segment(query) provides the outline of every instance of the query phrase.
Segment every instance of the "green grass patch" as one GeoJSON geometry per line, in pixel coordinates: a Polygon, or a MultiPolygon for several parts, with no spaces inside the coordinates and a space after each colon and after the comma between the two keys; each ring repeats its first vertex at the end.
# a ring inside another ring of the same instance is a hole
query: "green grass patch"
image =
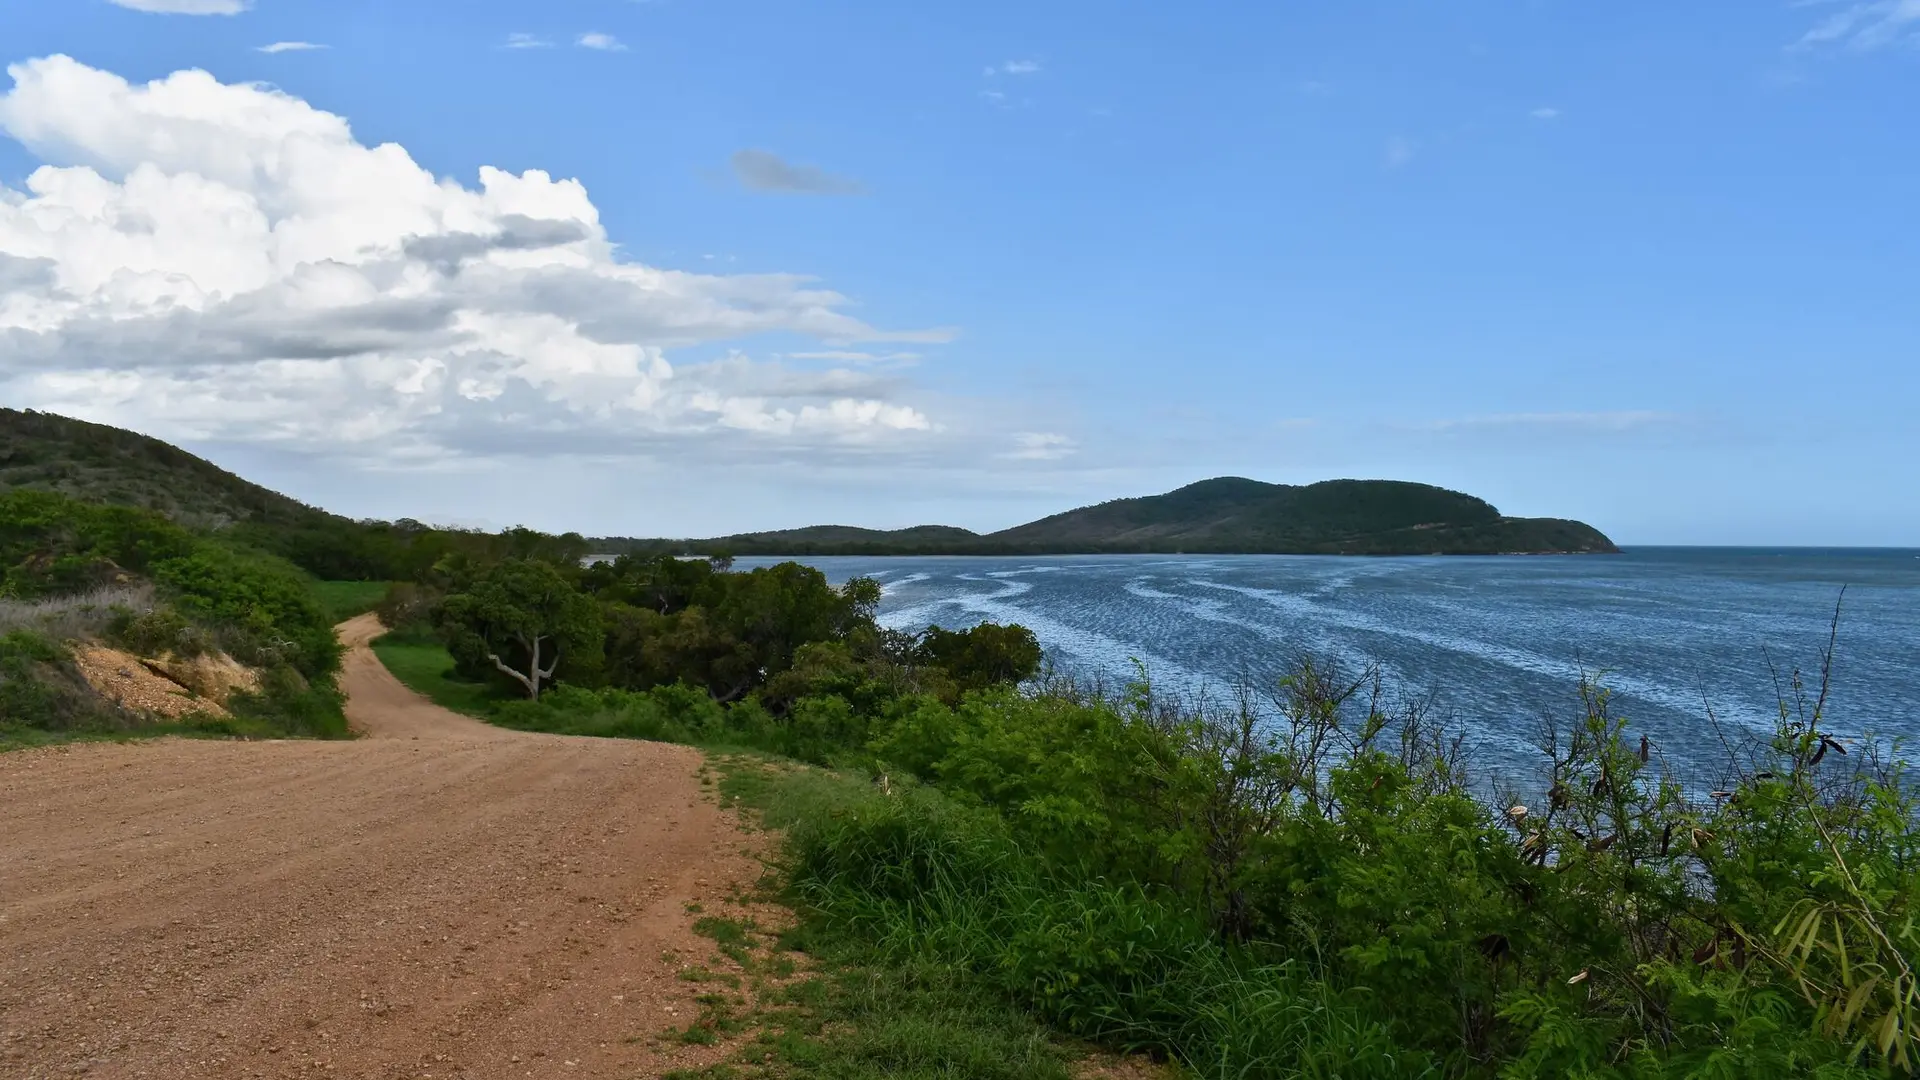
{"type": "Polygon", "coordinates": [[[445,647],[435,641],[397,635],[387,635],[375,640],[371,648],[386,668],[403,684],[449,710],[483,719],[490,719],[503,699],[490,686],[461,679],[454,675],[454,661],[445,647]]]}
{"type": "MultiPolygon", "coordinates": [[[[749,921],[716,917],[700,918],[693,929],[716,943],[745,973],[757,1005],[722,994],[702,995],[700,1020],[664,1036],[674,1042],[710,1044],[734,1034],[753,1033],[730,1060],[707,1068],[667,1074],[680,1080],[765,1080],[814,1077],[847,1080],[980,1078],[984,1080],[1065,1080],[1080,1053],[995,992],[934,956],[906,962],[884,955],[867,936],[840,929],[799,903],[800,923],[776,935],[760,934],[749,921]]],[[[787,826],[831,816],[871,797],[871,786],[857,776],[830,772],[752,753],[714,754],[722,796],[758,810],[772,824],[787,826]]],[[[727,985],[730,978],[703,967],[682,971],[682,980],[727,985]]]]}
{"type": "Polygon", "coordinates": [[[373,610],[384,598],[389,587],[388,582],[372,581],[330,581],[321,580],[312,582],[312,590],[332,621],[337,624],[373,610]]]}

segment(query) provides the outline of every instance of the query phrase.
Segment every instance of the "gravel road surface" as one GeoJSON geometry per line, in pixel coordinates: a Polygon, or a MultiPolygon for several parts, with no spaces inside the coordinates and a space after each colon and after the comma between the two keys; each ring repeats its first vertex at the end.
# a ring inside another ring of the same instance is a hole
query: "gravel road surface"
{"type": "Polygon", "coordinates": [[[697,985],[675,978],[682,966],[706,962],[712,944],[692,935],[689,902],[713,911],[760,872],[749,836],[700,789],[696,750],[661,744],[510,733],[440,709],[398,684],[365,646],[380,627],[367,615],[342,625],[350,719],[366,737],[349,742],[165,740],[0,753],[0,1077],[15,1080],[61,1077],[644,1077],[714,1059],[722,1049],[665,1045],[655,1035],[695,1018],[697,985]]]}

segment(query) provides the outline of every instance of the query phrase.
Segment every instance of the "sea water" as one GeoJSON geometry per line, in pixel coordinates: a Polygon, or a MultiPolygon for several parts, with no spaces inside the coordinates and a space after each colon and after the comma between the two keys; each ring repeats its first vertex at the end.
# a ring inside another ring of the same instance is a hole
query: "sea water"
{"type": "MultiPolygon", "coordinates": [[[[1794,670],[1803,671],[1815,694],[1837,608],[1828,715],[1840,735],[1920,736],[1920,550],[1639,548],[1617,556],[1352,558],[1311,556],[891,557],[807,557],[835,582],[866,575],[883,584],[882,623],[902,629],[1015,621],[1032,629],[1059,668],[1110,681],[1131,678],[1138,660],[1158,688],[1185,694],[1223,692],[1242,680],[1268,685],[1295,659],[1312,655],[1353,669],[1376,662],[1399,695],[1423,698],[1465,733],[1476,758],[1499,771],[1529,768],[1546,721],[1578,718],[1582,675],[1596,677],[1613,693],[1613,707],[1681,767],[1694,772],[1725,758],[1722,736],[1739,738],[1771,730],[1794,670]]],[[[741,559],[741,568],[777,560],[741,559]]]]}

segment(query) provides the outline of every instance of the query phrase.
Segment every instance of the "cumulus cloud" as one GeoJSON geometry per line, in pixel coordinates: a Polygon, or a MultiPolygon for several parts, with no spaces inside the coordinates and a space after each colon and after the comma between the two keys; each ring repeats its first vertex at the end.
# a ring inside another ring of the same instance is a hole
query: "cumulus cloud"
{"type": "Polygon", "coordinates": [[[17,191],[0,184],[0,399],[125,423],[177,438],[245,440],[405,463],[485,451],[637,453],[728,438],[736,448],[763,440],[842,453],[889,447],[940,429],[903,384],[868,371],[788,367],[741,357],[676,365],[668,350],[771,333],[806,336],[851,356],[862,343],[946,341],[951,330],[884,331],[848,313],[848,299],[801,275],[707,275],[622,261],[580,181],[482,167],[476,186],[430,174],[399,145],[359,143],[345,119],[266,86],[223,84],[204,71],[184,71],[143,85],[59,55],[9,66],[14,87],[0,98],[0,129],[44,162],[17,191]]]}
{"type": "Polygon", "coordinates": [[[1869,0],[1869,2],[1849,2],[1806,32],[1794,47],[1801,49],[1815,49],[1827,47],[1842,47],[1865,51],[1902,43],[1920,42],[1920,0],[1869,0]]]}
{"type": "Polygon", "coordinates": [[[253,0],[110,0],[114,5],[137,11],[161,14],[207,15],[235,15],[243,13],[251,8],[253,0]]]}
{"type": "Polygon", "coordinates": [[[288,52],[324,50],[329,47],[325,45],[302,41],[281,41],[257,47],[256,51],[268,54],[276,54],[288,52]]]}
{"type": "Polygon", "coordinates": [[[736,177],[746,189],[761,192],[839,195],[861,194],[865,190],[858,181],[829,173],[810,165],[789,163],[774,153],[753,149],[744,149],[732,154],[731,165],[736,177]]]}
{"type": "Polygon", "coordinates": [[[627,51],[627,46],[621,42],[613,35],[601,32],[588,32],[582,34],[577,38],[576,43],[579,47],[601,51],[616,52],[627,51]]]}

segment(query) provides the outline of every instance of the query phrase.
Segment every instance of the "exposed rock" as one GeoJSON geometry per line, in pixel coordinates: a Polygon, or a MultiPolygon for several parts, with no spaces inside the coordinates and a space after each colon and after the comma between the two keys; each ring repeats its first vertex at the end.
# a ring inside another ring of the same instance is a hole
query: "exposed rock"
{"type": "Polygon", "coordinates": [[[141,661],[149,670],[169,680],[197,697],[224,705],[234,692],[257,692],[260,684],[258,673],[223,653],[214,652],[183,659],[171,655],[141,661]]]}
{"type": "Polygon", "coordinates": [[[100,645],[75,645],[74,650],[75,663],[88,685],[103,697],[127,709],[169,719],[197,713],[223,717],[230,715],[218,702],[197,697],[180,684],[149,669],[146,662],[125,652],[100,645]]]}

